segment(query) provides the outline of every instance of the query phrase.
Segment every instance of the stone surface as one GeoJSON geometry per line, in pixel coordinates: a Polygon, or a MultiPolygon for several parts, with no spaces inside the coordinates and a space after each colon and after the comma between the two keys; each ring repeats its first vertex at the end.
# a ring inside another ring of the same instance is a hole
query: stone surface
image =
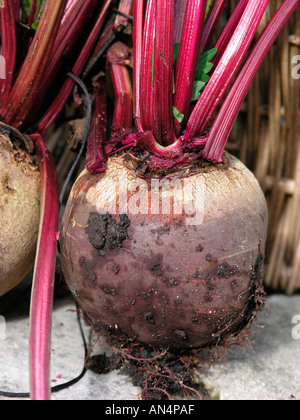
{"type": "MultiPolygon", "coordinates": [[[[77,321],[76,309],[72,298],[60,300],[55,303],[53,314],[52,353],[51,376],[53,386],[68,382],[76,377],[81,373],[84,363],[84,349],[77,321]]],[[[1,391],[20,392],[28,392],[29,387],[28,360],[28,345],[29,321],[26,310],[22,313],[6,318],[6,340],[0,340],[0,387],[1,391]]],[[[52,395],[53,400],[136,400],[141,389],[133,386],[125,370],[121,369],[105,375],[94,374],[90,371],[75,385],[52,395]]],[[[110,348],[100,341],[96,346],[95,351],[109,355],[110,348]]],[[[90,330],[84,326],[85,337],[89,338],[90,330]]],[[[5,398],[0,396],[0,400],[5,398]]]]}
{"type": "MultiPolygon", "coordinates": [[[[292,324],[293,317],[300,314],[300,295],[290,297],[279,295],[269,296],[266,311],[260,314],[257,322],[260,326],[254,328],[255,333],[251,338],[253,351],[237,347],[231,348],[215,366],[208,369],[199,369],[200,377],[212,398],[224,400],[255,400],[300,399],[300,340],[295,339],[300,331],[296,324],[292,324]],[[291,332],[294,331],[294,339],[291,332]]],[[[56,300],[53,315],[52,362],[51,376],[53,386],[63,383],[77,376],[82,371],[84,360],[84,350],[78,326],[74,303],[70,297],[56,300]]],[[[6,339],[4,339],[3,322],[0,326],[0,390],[14,392],[28,392],[28,336],[29,330],[28,301],[24,302],[6,318],[6,339]]],[[[105,375],[98,375],[89,371],[80,382],[68,389],[53,394],[53,400],[137,400],[141,390],[133,385],[124,368],[105,375]]],[[[96,346],[94,353],[108,353],[112,350],[100,339],[96,346]]],[[[84,326],[85,336],[89,336],[90,330],[84,326]]]]}
{"type": "Polygon", "coordinates": [[[259,315],[257,322],[260,327],[253,328],[255,333],[251,338],[253,351],[237,347],[229,349],[220,362],[206,371],[201,371],[201,378],[212,397],[224,400],[291,400],[295,399],[300,400],[300,327],[292,323],[293,318],[297,315],[300,323],[300,295],[290,297],[278,295],[269,296],[265,311],[259,315]]]}

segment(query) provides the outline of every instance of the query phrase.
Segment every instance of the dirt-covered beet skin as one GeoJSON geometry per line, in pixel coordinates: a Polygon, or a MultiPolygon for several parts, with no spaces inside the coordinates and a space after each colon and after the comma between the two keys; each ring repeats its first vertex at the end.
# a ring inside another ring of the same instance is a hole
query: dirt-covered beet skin
{"type": "MultiPolygon", "coordinates": [[[[64,216],[61,243],[62,267],[68,286],[93,327],[102,331],[127,335],[142,343],[178,349],[204,347],[220,343],[230,335],[238,333],[249,324],[262,302],[263,261],[268,219],[266,200],[253,174],[237,159],[225,152],[223,164],[189,168],[165,178],[165,182],[176,179],[187,180],[195,186],[201,184],[204,218],[193,225],[191,213],[174,214],[171,199],[171,214],[151,214],[151,184],[149,179],[140,185],[138,190],[127,191],[127,214],[118,214],[119,195],[115,214],[107,212],[103,201],[113,202],[112,181],[119,183],[120,173],[123,181],[127,178],[128,185],[138,178],[133,165],[124,155],[109,158],[106,173],[94,175],[84,171],[73,187],[64,216]],[[130,205],[135,198],[139,211],[130,212],[130,205]],[[143,188],[150,200],[137,199],[136,193],[141,197],[143,188]]],[[[194,200],[194,192],[186,192],[185,201],[194,200]]]]}
{"type": "Polygon", "coordinates": [[[27,152],[14,146],[7,136],[0,134],[0,297],[19,283],[30,271],[33,267],[34,263],[37,243],[40,215],[40,175],[38,167],[34,164],[32,156],[27,152]]]}

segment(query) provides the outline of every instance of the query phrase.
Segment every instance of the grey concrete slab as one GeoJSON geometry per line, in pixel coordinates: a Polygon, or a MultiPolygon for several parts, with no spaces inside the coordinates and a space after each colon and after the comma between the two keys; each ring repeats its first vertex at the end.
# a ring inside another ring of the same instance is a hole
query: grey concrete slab
{"type": "MultiPolygon", "coordinates": [[[[300,319],[294,317],[300,314],[300,296],[273,295],[268,298],[266,310],[259,315],[257,323],[261,326],[254,328],[254,334],[251,338],[253,351],[238,347],[230,348],[217,364],[209,368],[199,368],[200,377],[211,397],[223,400],[255,400],[259,399],[272,400],[282,399],[286,400],[300,399],[300,319]],[[292,319],[299,320],[299,324],[292,324],[292,319]]],[[[70,297],[56,300],[53,313],[52,356],[51,374],[52,386],[67,382],[81,373],[84,361],[84,350],[78,326],[74,303],[70,297]]],[[[29,388],[28,359],[28,337],[29,331],[28,302],[26,302],[5,319],[5,332],[0,322],[0,389],[13,392],[27,392],[29,388]]],[[[89,371],[80,382],[68,389],[53,394],[53,400],[138,400],[141,389],[133,385],[125,369],[123,368],[104,375],[98,375],[89,371]]],[[[95,354],[104,353],[108,354],[112,351],[101,338],[94,349],[95,354]]],[[[91,335],[90,329],[84,325],[85,336],[91,335]]]]}

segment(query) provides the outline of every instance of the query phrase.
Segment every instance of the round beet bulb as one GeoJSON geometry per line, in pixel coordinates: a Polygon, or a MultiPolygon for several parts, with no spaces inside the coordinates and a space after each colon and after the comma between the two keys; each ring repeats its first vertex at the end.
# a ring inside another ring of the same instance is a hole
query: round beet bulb
{"type": "Polygon", "coordinates": [[[123,155],[115,156],[109,159],[106,172],[102,174],[92,175],[86,171],[82,173],[73,188],[65,211],[61,244],[62,265],[67,284],[91,325],[104,333],[123,334],[140,342],[157,347],[163,346],[173,349],[197,348],[211,346],[222,342],[232,334],[238,334],[250,323],[263,301],[263,262],[268,218],[266,200],[254,175],[238,160],[225,152],[223,163],[215,165],[199,163],[164,176],[140,174],[137,170],[140,166],[137,161],[123,155]]]}
{"type": "Polygon", "coordinates": [[[15,148],[9,138],[1,132],[0,137],[0,297],[5,294],[23,280],[33,267],[35,258],[38,236],[40,213],[40,173],[38,167],[34,164],[33,157],[24,150],[15,148]]]}

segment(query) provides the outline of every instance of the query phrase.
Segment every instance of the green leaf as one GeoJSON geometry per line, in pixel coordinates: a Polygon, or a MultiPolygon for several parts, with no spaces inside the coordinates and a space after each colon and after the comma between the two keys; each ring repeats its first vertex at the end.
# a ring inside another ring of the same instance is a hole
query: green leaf
{"type": "Polygon", "coordinates": [[[40,20],[38,20],[32,24],[32,28],[35,30],[37,30],[38,26],[40,22],[40,20]]]}
{"type": "Polygon", "coordinates": [[[204,81],[195,81],[193,88],[193,90],[191,100],[193,102],[198,100],[202,92],[202,91],[206,84],[204,81]]]}
{"type": "Polygon", "coordinates": [[[213,65],[210,61],[215,55],[218,49],[212,49],[203,53],[202,50],[200,51],[195,78],[192,96],[191,101],[197,101],[199,98],[205,86],[209,80],[209,76],[208,73],[213,69],[213,65]]]}
{"type": "MultiPolygon", "coordinates": [[[[22,15],[22,19],[26,24],[31,11],[33,0],[21,0],[22,15]]],[[[39,12],[42,5],[43,0],[38,0],[37,3],[36,8],[37,14],[36,12],[36,17],[38,17],[39,12]]],[[[33,29],[37,29],[39,22],[39,20],[36,20],[32,26],[33,29]]]]}
{"type": "MultiPolygon", "coordinates": [[[[193,102],[198,100],[205,86],[209,80],[209,74],[213,67],[213,64],[210,62],[217,52],[217,49],[213,48],[215,49],[208,50],[204,52],[200,50],[197,66],[191,101],[193,102]]],[[[174,43],[174,52],[173,65],[175,70],[176,65],[179,53],[180,45],[179,43],[174,43]]],[[[173,86],[173,94],[175,91],[175,86],[173,86]]],[[[174,113],[174,115],[180,123],[179,120],[174,113]]],[[[175,111],[179,112],[178,110],[175,111]]]]}
{"type": "Polygon", "coordinates": [[[183,121],[184,117],[184,115],[180,113],[180,112],[174,105],[173,107],[173,114],[175,118],[176,118],[179,123],[181,123],[183,121]]]}
{"type": "Polygon", "coordinates": [[[175,43],[174,46],[174,52],[173,65],[176,66],[176,64],[178,57],[180,47],[180,43],[175,43]]]}
{"type": "Polygon", "coordinates": [[[209,14],[214,2],[214,0],[208,0],[207,3],[206,11],[205,20],[206,20],[209,14]]]}
{"type": "Polygon", "coordinates": [[[32,0],[22,0],[22,4],[21,2],[22,8],[24,12],[27,16],[28,17],[30,13],[32,5],[32,0]]]}
{"type": "Polygon", "coordinates": [[[210,62],[217,52],[217,50],[218,49],[214,48],[213,49],[205,51],[204,54],[201,49],[198,61],[197,68],[205,69],[206,67],[207,66],[211,64],[210,62]]]}

